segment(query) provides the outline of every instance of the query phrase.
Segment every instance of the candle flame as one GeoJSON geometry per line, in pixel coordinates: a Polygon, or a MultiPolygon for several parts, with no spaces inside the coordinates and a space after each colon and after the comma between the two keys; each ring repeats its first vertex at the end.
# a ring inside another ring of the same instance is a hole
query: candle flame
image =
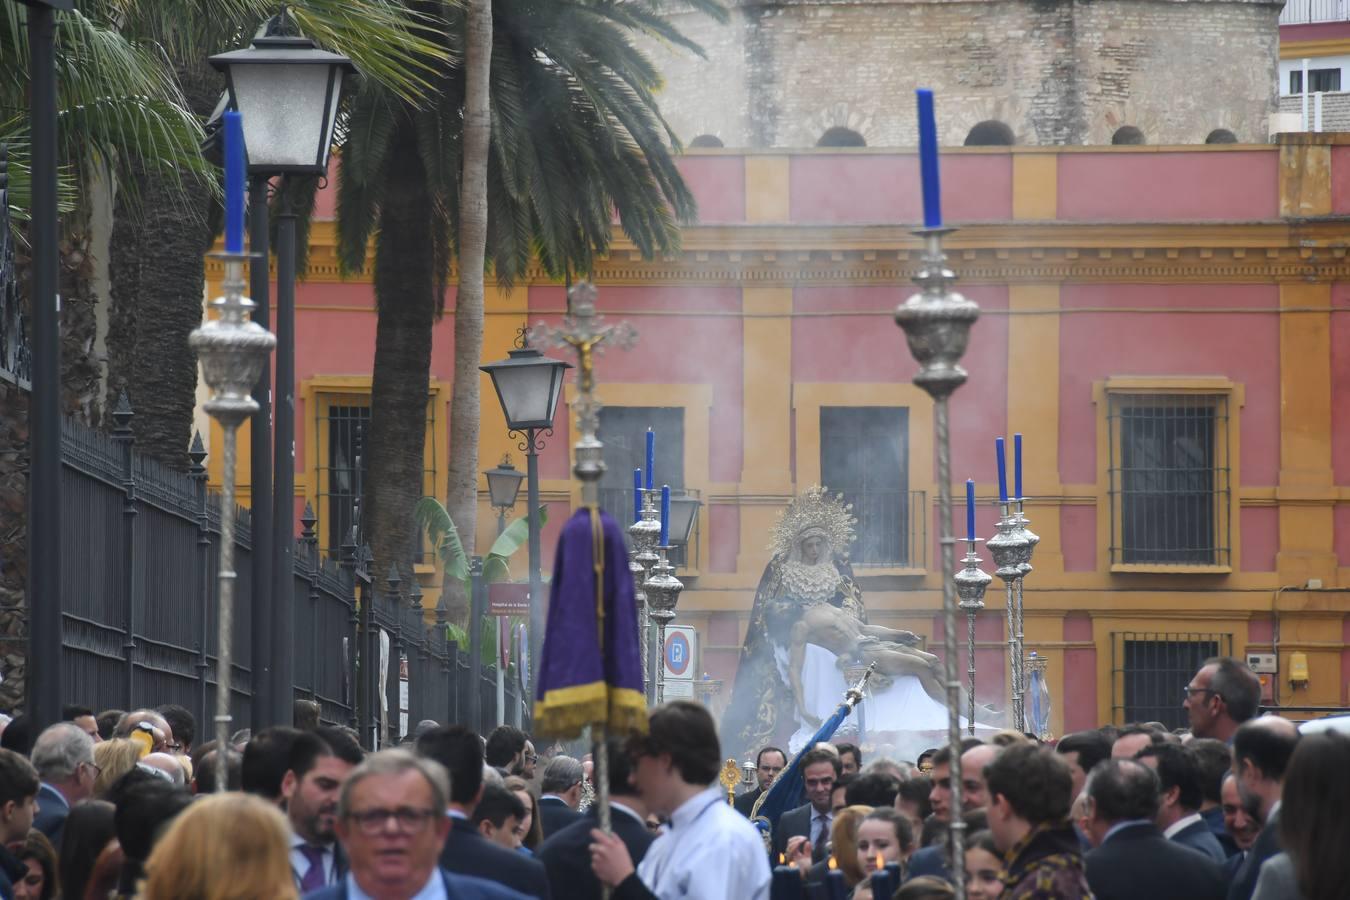
{"type": "Polygon", "coordinates": [[[883,854],[878,853],[876,857],[876,869],[879,871],[885,869],[885,863],[883,854]]]}
{"type": "Polygon", "coordinates": [[[785,853],[779,853],[779,864],[784,865],[786,861],[785,853]]]}
{"type": "Polygon", "coordinates": [[[828,867],[830,870],[834,870],[838,868],[835,858],[831,856],[828,862],[828,867]]]}

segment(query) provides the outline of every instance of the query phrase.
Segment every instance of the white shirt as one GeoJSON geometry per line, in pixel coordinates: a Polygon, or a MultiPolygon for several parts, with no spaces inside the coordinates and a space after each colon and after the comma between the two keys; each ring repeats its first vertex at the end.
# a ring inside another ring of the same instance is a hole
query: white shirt
{"type": "Polygon", "coordinates": [[[668,829],[652,843],[638,869],[638,875],[649,890],[664,900],[768,900],[771,876],[767,856],[759,831],[725,801],[725,791],[714,785],[696,795],[673,812],[668,829]]]}
{"type": "Polygon", "coordinates": [[[1164,831],[1164,837],[1170,840],[1174,835],[1196,823],[1204,821],[1198,812],[1176,821],[1164,831]]]}
{"type": "MultiPolygon", "coordinates": [[[[438,868],[433,868],[430,877],[424,886],[408,900],[449,900],[446,892],[445,885],[438,868]]],[[[347,893],[349,900],[373,900],[358,885],[353,875],[349,873],[347,877],[347,893]]]]}
{"type": "MultiPolygon", "coordinates": [[[[296,885],[300,885],[308,871],[311,863],[300,848],[307,846],[307,841],[292,832],[291,842],[290,861],[296,885]]],[[[323,848],[322,861],[325,887],[336,883],[335,870],[335,858],[334,845],[330,845],[323,848]]]]}

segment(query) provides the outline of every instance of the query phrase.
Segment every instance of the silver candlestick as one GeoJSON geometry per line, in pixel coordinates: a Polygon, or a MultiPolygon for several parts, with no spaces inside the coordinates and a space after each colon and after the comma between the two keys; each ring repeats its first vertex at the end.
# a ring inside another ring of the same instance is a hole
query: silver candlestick
{"type": "MultiPolygon", "coordinates": [[[[232,635],[233,631],[235,509],[235,478],[237,429],[259,409],[250,394],[260,376],[265,360],[276,345],[275,337],[248,317],[255,304],[244,295],[243,265],[251,257],[244,254],[223,253],[214,255],[224,263],[223,295],[210,305],[219,315],[191,332],[190,345],[200,358],[204,381],[213,393],[202,407],[222,425],[222,485],[220,542],[218,573],[217,688],[215,720],[217,747],[227,748],[231,730],[232,635]]],[[[226,767],[222,765],[218,769],[216,791],[227,791],[226,767]]],[[[252,263],[266,265],[266,259],[252,263]]]]}
{"type": "Polygon", "coordinates": [[[1005,592],[1006,626],[1009,661],[1011,727],[1019,732],[1024,731],[1022,707],[1023,694],[1021,653],[1019,645],[1017,601],[1019,594],[1018,583],[1023,576],[1023,566],[1028,564],[1032,547],[1024,531],[1018,527],[1008,502],[1002,500],[1000,518],[995,535],[988,540],[987,545],[997,567],[995,574],[1003,581],[1005,592]]]}
{"type": "MultiPolygon", "coordinates": [[[[979,306],[950,288],[956,276],[947,266],[941,240],[952,229],[928,228],[915,232],[924,244],[921,269],[914,281],[922,288],[895,310],[896,322],[904,329],[909,349],[921,368],[912,380],[933,398],[938,478],[940,537],[944,624],[944,671],[948,711],[948,737],[951,756],[951,847],[950,872],[964,871],[965,826],[962,816],[959,709],[960,699],[956,634],[957,597],[954,581],[949,575],[955,567],[951,488],[949,397],[969,377],[959,363],[967,347],[970,329],[979,316],[979,306]]],[[[955,900],[965,899],[964,878],[955,879],[955,900]]]]}
{"type": "Polygon", "coordinates": [[[639,621],[641,640],[641,657],[643,668],[645,690],[649,705],[653,702],[658,671],[654,666],[660,663],[659,653],[652,653],[651,607],[645,589],[645,584],[653,567],[660,559],[655,548],[659,542],[660,524],[654,499],[655,491],[643,490],[642,495],[641,518],[627,529],[630,537],[630,569],[634,578],[639,608],[639,621]]]}
{"type": "Polygon", "coordinates": [[[980,559],[975,552],[975,548],[980,539],[967,537],[967,552],[963,560],[964,568],[955,574],[954,579],[960,600],[959,606],[966,613],[968,624],[968,733],[973,736],[975,731],[976,625],[976,615],[984,609],[984,595],[993,578],[979,568],[980,559]]]}
{"type": "Polygon", "coordinates": [[[667,563],[668,546],[657,548],[658,558],[643,586],[650,608],[650,616],[657,624],[657,651],[655,655],[655,701],[658,705],[664,702],[664,654],[667,626],[675,617],[675,609],[684,586],[674,575],[675,568],[667,563]]]}
{"type": "Polygon", "coordinates": [[[1026,696],[1028,688],[1027,677],[1023,668],[1025,659],[1023,615],[1024,611],[1023,592],[1025,578],[1033,569],[1030,561],[1040,537],[1028,529],[1029,521],[1023,511],[1025,499],[1020,497],[1014,502],[1013,521],[1014,526],[1027,542],[1026,560],[1019,564],[1020,574],[1014,585],[1014,627],[1016,658],[1019,664],[1019,678],[1018,685],[1020,693],[1018,705],[1019,730],[1026,732],[1027,721],[1026,696]]]}

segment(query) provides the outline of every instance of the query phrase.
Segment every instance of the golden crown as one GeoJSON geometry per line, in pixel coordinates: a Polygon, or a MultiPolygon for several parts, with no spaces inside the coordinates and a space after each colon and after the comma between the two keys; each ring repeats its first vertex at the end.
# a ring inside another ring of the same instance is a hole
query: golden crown
{"type": "Polygon", "coordinates": [[[818,529],[823,532],[829,542],[833,553],[846,557],[853,542],[856,520],[851,513],[852,505],[846,503],[841,495],[831,495],[825,488],[813,484],[805,492],[793,499],[779,517],[773,529],[770,549],[780,553],[789,553],[803,533],[811,529],[818,529]]]}

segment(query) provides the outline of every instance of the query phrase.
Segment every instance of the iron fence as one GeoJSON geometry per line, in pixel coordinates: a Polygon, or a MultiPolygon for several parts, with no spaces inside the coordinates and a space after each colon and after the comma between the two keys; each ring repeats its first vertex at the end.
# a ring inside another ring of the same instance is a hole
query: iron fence
{"type": "MultiPolygon", "coordinates": [[[[62,536],[72,550],[60,586],[63,632],[62,672],[68,699],[99,709],[129,709],[175,703],[192,710],[204,730],[213,717],[217,666],[217,566],[221,516],[220,498],[206,489],[205,451],[195,442],[190,471],[179,473],[134,452],[131,408],[123,401],[115,411],[116,429],[109,435],[68,420],[63,425],[62,536]]],[[[443,613],[429,621],[416,582],[406,588],[394,572],[377,588],[370,575],[368,550],[359,553],[349,540],[333,560],[320,549],[313,512],[306,510],[296,547],[291,595],[284,600],[294,605],[295,698],[318,702],[324,723],[357,726],[367,747],[398,739],[422,719],[464,723],[485,734],[495,726],[495,686],[490,668],[477,687],[488,699],[474,721],[468,721],[468,654],[448,638],[443,613]]],[[[249,510],[238,508],[232,714],[237,729],[253,726],[250,569],[252,552],[249,510]]],[[[515,685],[508,687],[509,703],[520,703],[515,685]]]]}

